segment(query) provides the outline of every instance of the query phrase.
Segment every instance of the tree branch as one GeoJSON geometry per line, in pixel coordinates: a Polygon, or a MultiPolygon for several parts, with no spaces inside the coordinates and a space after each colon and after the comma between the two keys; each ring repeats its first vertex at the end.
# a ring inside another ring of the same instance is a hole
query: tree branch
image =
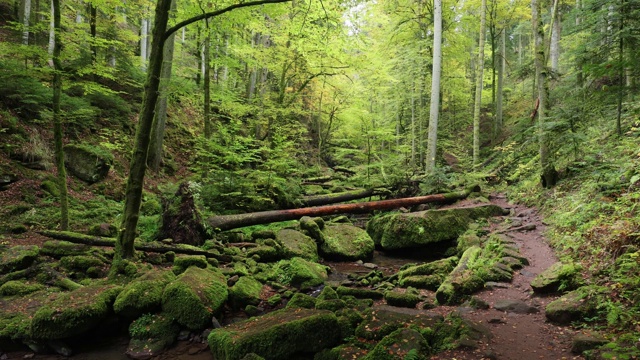
{"type": "Polygon", "coordinates": [[[225,8],[211,12],[202,14],[183,21],[175,25],[167,30],[163,36],[163,40],[165,40],[172,34],[181,29],[181,28],[198,21],[218,16],[235,9],[272,3],[278,3],[289,2],[293,0],[259,0],[255,1],[243,2],[231,5],[225,8]]]}

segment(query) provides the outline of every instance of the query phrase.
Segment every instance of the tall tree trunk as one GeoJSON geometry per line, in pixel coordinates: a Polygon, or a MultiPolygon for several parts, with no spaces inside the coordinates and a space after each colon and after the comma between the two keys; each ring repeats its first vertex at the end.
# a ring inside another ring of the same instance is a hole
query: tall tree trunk
{"type": "Polygon", "coordinates": [[[494,138],[498,137],[501,131],[503,122],[503,97],[504,75],[505,68],[506,62],[506,29],[503,29],[500,39],[500,47],[498,65],[498,80],[497,89],[496,112],[496,121],[494,131],[494,138]]]}
{"type": "Polygon", "coordinates": [[[437,147],[437,137],[440,97],[440,87],[441,69],[442,53],[441,49],[442,37],[442,0],[434,0],[434,34],[433,59],[432,74],[431,93],[430,108],[429,123],[427,147],[428,151],[427,155],[426,168],[427,172],[432,172],[435,168],[435,163],[437,147]]]}
{"type": "Polygon", "coordinates": [[[69,225],[68,208],[68,197],[62,140],[63,136],[62,123],[60,111],[61,94],[62,86],[62,67],[60,59],[61,49],[61,41],[60,37],[61,31],[61,17],[60,0],[52,0],[54,25],[54,37],[53,60],[54,67],[53,84],[53,119],[54,131],[55,157],[57,172],[57,178],[60,195],[59,194],[60,208],[60,230],[67,230],[69,225]]]}
{"type": "Polygon", "coordinates": [[[207,139],[211,138],[213,131],[212,127],[210,109],[211,111],[211,88],[211,74],[210,56],[211,48],[210,50],[211,39],[210,30],[208,20],[206,23],[206,30],[207,34],[205,38],[204,51],[204,97],[204,134],[207,139]]]}
{"type": "Polygon", "coordinates": [[[415,97],[415,80],[412,84],[411,95],[411,124],[410,122],[411,130],[411,166],[415,166],[416,150],[416,119],[415,112],[416,114],[415,97]]]}
{"type": "MultiPolygon", "coordinates": [[[[149,21],[147,18],[143,18],[141,22],[141,26],[140,47],[140,55],[141,67],[144,72],[147,67],[147,51],[148,25],[149,21]]],[[[146,17],[146,14],[142,15],[146,17]]]]}
{"type": "Polygon", "coordinates": [[[196,56],[197,60],[197,69],[195,83],[199,86],[201,81],[202,75],[201,69],[203,64],[202,57],[202,52],[201,31],[201,27],[198,23],[196,35],[196,50],[194,55],[196,56]]]}
{"type": "Polygon", "coordinates": [[[21,11],[21,21],[23,26],[22,39],[22,45],[29,45],[29,29],[31,13],[31,0],[23,0],[21,11]]]}
{"type": "Polygon", "coordinates": [[[482,0],[481,7],[481,17],[478,56],[478,60],[475,99],[473,117],[473,165],[474,167],[479,165],[480,142],[480,114],[482,98],[484,62],[484,52],[486,23],[486,0],[482,0]]]}
{"type": "Polygon", "coordinates": [[[531,0],[532,16],[532,29],[534,37],[535,50],[534,61],[536,72],[537,86],[537,90],[539,102],[538,113],[538,130],[539,150],[541,173],[541,179],[543,187],[553,187],[557,181],[557,173],[551,160],[547,141],[544,126],[548,109],[548,98],[549,94],[548,81],[548,75],[546,67],[545,45],[544,42],[545,36],[541,13],[541,7],[540,0],[531,0]]]}
{"type": "Polygon", "coordinates": [[[53,59],[53,55],[55,44],[55,24],[54,20],[55,16],[54,11],[54,5],[53,0],[51,0],[51,4],[50,23],[49,31],[48,52],[49,57],[50,56],[51,60],[49,63],[50,67],[54,68],[53,59]]]}
{"type": "MultiPolygon", "coordinates": [[[[175,34],[171,34],[167,39],[164,45],[162,68],[160,76],[159,95],[155,110],[155,118],[152,129],[149,148],[149,153],[147,163],[151,170],[155,172],[159,170],[163,155],[163,140],[165,132],[167,115],[167,106],[168,90],[171,77],[174,53],[175,34]]],[[[176,8],[176,0],[172,0],[171,7],[171,15],[173,18],[176,8]]]]}
{"type": "Polygon", "coordinates": [[[553,28],[551,36],[550,51],[550,55],[551,69],[555,72],[559,71],[560,44],[562,26],[561,25],[561,15],[559,12],[553,23],[553,28]]]}
{"type": "Polygon", "coordinates": [[[625,9],[624,8],[624,0],[620,0],[620,8],[619,33],[618,31],[619,41],[618,68],[619,87],[618,92],[617,106],[616,129],[617,134],[619,137],[622,136],[621,122],[622,106],[623,99],[624,95],[625,78],[624,73],[625,66],[624,65],[624,18],[623,14],[625,9]]]}
{"type": "MultiPolygon", "coordinates": [[[[90,43],[91,55],[91,59],[92,65],[96,65],[98,47],[97,49],[97,8],[91,3],[89,3],[89,7],[90,19],[89,21],[90,27],[91,42],[90,43]]],[[[97,75],[93,73],[94,77],[97,75]]]]}

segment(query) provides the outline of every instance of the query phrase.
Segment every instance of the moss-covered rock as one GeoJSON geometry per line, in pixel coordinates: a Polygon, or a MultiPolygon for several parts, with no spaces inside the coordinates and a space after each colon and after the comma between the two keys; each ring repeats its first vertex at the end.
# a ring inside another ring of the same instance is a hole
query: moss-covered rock
{"type": "Polygon", "coordinates": [[[356,329],[356,335],[363,338],[371,340],[378,340],[398,329],[408,327],[414,325],[420,328],[433,328],[438,324],[443,321],[443,317],[439,314],[426,312],[422,310],[392,307],[384,305],[375,306],[364,312],[364,319],[356,329]]]}
{"type": "Polygon", "coordinates": [[[181,256],[176,256],[173,262],[173,269],[174,274],[178,275],[182,273],[191,266],[195,266],[202,269],[206,269],[208,265],[207,258],[203,255],[179,255],[181,256]]]}
{"type": "Polygon", "coordinates": [[[372,257],[375,246],[373,241],[367,232],[350,224],[326,225],[323,231],[325,240],[320,246],[320,253],[323,258],[330,260],[342,261],[367,260],[372,257]]]}
{"type": "Polygon", "coordinates": [[[60,260],[60,266],[68,270],[72,271],[76,271],[87,272],[88,269],[92,267],[101,267],[106,265],[101,259],[91,255],[75,255],[73,256],[63,256],[60,260]]]}
{"type": "Polygon", "coordinates": [[[263,285],[251,276],[242,276],[229,290],[229,298],[234,308],[238,309],[246,307],[248,305],[257,305],[260,301],[260,296],[263,285]]]}
{"type": "Polygon", "coordinates": [[[318,261],[318,251],[316,242],[310,237],[297,230],[291,229],[282,229],[276,233],[276,241],[282,244],[284,253],[287,258],[298,257],[313,261],[318,261]]]}
{"type": "Polygon", "coordinates": [[[416,358],[426,358],[430,351],[429,345],[421,333],[413,329],[399,329],[384,337],[371,351],[364,359],[373,360],[403,360],[411,357],[416,358]]]}
{"type": "Polygon", "coordinates": [[[416,306],[421,300],[420,296],[409,292],[389,291],[385,293],[384,298],[387,304],[391,306],[410,308],[415,308],[416,306]]]}
{"type": "Polygon", "coordinates": [[[456,304],[461,302],[465,296],[470,294],[482,288],[484,284],[484,280],[478,275],[471,270],[473,265],[478,259],[482,252],[481,248],[477,246],[473,246],[465,251],[455,269],[451,272],[440,286],[436,292],[436,298],[439,304],[456,304]]]}
{"type": "Polygon", "coordinates": [[[367,230],[376,244],[387,250],[391,250],[420,247],[443,241],[455,239],[466,231],[470,222],[477,219],[504,214],[505,210],[497,205],[482,205],[473,207],[441,210],[431,210],[413,213],[399,213],[386,215],[372,219],[367,226],[367,230]]]}
{"type": "Polygon", "coordinates": [[[340,299],[331,299],[329,300],[318,300],[317,299],[315,308],[319,310],[328,310],[334,312],[343,309],[347,307],[347,305],[345,301],[340,299]]]}
{"type": "Polygon", "coordinates": [[[421,289],[437,290],[446,277],[455,267],[459,259],[455,256],[423,264],[411,266],[399,272],[398,273],[399,284],[404,287],[409,287],[409,286],[421,289]]]}
{"type": "Polygon", "coordinates": [[[19,245],[8,248],[0,253],[0,274],[3,274],[28,268],[37,259],[39,252],[39,248],[34,245],[19,245]]]}
{"type": "Polygon", "coordinates": [[[250,353],[254,353],[267,359],[287,359],[299,352],[314,353],[336,345],[339,341],[339,332],[335,331],[338,326],[337,316],[328,311],[305,309],[298,309],[295,311],[281,310],[230,325],[224,328],[214,329],[208,337],[209,345],[215,360],[238,360],[250,353]]]}
{"type": "Polygon", "coordinates": [[[356,288],[340,286],[335,290],[341,297],[346,296],[352,296],[359,299],[373,299],[375,300],[382,299],[384,295],[382,292],[365,288],[356,288]]]}
{"type": "Polygon", "coordinates": [[[71,174],[91,184],[105,179],[113,162],[113,155],[106,149],[101,147],[84,144],[69,144],[64,147],[65,166],[71,174]]]}
{"type": "Polygon", "coordinates": [[[122,287],[110,285],[93,285],[80,288],[71,292],[58,294],[54,300],[41,307],[33,316],[30,329],[30,334],[33,339],[59,339],[66,338],[81,334],[101,324],[111,313],[113,304],[122,287]]]}
{"type": "Polygon", "coordinates": [[[304,308],[311,309],[315,308],[316,303],[317,299],[309,295],[302,293],[296,293],[288,302],[286,306],[287,309],[298,308],[304,308]]]}
{"type": "Polygon", "coordinates": [[[136,359],[149,358],[158,355],[174,343],[180,330],[178,324],[169,317],[163,314],[148,314],[140,317],[131,323],[129,327],[130,341],[126,352],[129,357],[136,359]]]}
{"type": "Polygon", "coordinates": [[[161,308],[162,296],[165,286],[176,278],[172,271],[165,270],[152,270],[148,272],[128,283],[120,293],[116,299],[114,305],[114,310],[116,314],[131,318],[135,318],[141,316],[142,314],[154,312],[161,308]]]}
{"type": "Polygon", "coordinates": [[[537,293],[550,293],[565,290],[572,290],[578,287],[581,281],[579,277],[581,269],[581,266],[574,264],[565,264],[561,262],[556,262],[534,278],[531,282],[532,289],[537,293]]]}
{"type": "Polygon", "coordinates": [[[284,258],[284,253],[277,248],[272,246],[261,245],[256,247],[252,248],[247,251],[247,257],[253,258],[254,256],[258,256],[258,260],[262,262],[270,262],[280,260],[284,258]]]}
{"type": "Polygon", "coordinates": [[[299,226],[301,230],[307,234],[319,244],[323,244],[325,240],[325,234],[321,231],[324,227],[324,221],[320,218],[316,219],[306,216],[299,219],[299,226]]]}
{"type": "Polygon", "coordinates": [[[337,292],[330,286],[325,286],[317,297],[318,300],[330,300],[339,299],[339,296],[337,292]]]}
{"type": "Polygon", "coordinates": [[[3,284],[0,288],[0,296],[13,296],[18,295],[20,296],[25,295],[44,289],[43,285],[37,283],[33,284],[27,282],[23,280],[12,280],[3,284]]]}
{"type": "Polygon", "coordinates": [[[168,316],[175,320],[181,325],[193,330],[203,329],[210,323],[212,315],[220,310],[228,296],[227,285],[224,276],[216,269],[211,268],[207,269],[203,269],[191,266],[185,272],[165,287],[162,297],[162,308],[168,316]]]}
{"type": "Polygon", "coordinates": [[[51,240],[43,243],[43,244],[40,250],[41,254],[53,257],[59,259],[65,256],[72,256],[83,255],[89,253],[92,247],[82,244],[78,244],[66,241],[61,241],[51,240]]]}
{"type": "Polygon", "coordinates": [[[547,319],[551,322],[563,325],[569,324],[574,321],[578,321],[582,320],[586,317],[593,315],[597,307],[598,303],[596,295],[603,291],[595,286],[584,286],[568,293],[557,299],[551,302],[546,306],[545,313],[547,319]]]}
{"type": "Polygon", "coordinates": [[[25,296],[16,295],[12,296],[6,295],[0,296],[0,340],[12,340],[27,339],[31,338],[31,321],[35,312],[43,306],[43,304],[51,302],[55,298],[56,294],[46,291],[39,291],[25,296]]]}
{"type": "Polygon", "coordinates": [[[89,230],[88,229],[88,234],[91,235],[103,237],[116,237],[117,235],[117,227],[114,225],[106,223],[102,223],[91,226],[89,230]]]}
{"type": "Polygon", "coordinates": [[[298,257],[295,257],[289,260],[282,260],[277,263],[273,270],[272,278],[282,284],[289,285],[304,289],[316,286],[323,284],[328,277],[327,271],[325,266],[312,262],[306,260],[298,257]]]}

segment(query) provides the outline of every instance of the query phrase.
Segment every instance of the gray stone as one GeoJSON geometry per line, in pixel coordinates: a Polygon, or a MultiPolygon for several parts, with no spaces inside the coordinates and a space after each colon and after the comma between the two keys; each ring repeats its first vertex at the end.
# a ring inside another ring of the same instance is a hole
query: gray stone
{"type": "Polygon", "coordinates": [[[86,182],[92,184],[105,179],[113,162],[113,157],[107,149],[92,146],[82,145],[73,145],[71,144],[64,147],[65,166],[71,174],[86,182]]]}
{"type": "Polygon", "coordinates": [[[366,268],[370,269],[374,269],[378,268],[378,265],[371,263],[365,263],[362,265],[366,268]]]}
{"type": "Polygon", "coordinates": [[[521,314],[528,314],[537,313],[540,311],[535,307],[531,306],[521,301],[517,300],[499,300],[494,303],[494,307],[496,310],[514,313],[521,314]]]}
{"type": "Polygon", "coordinates": [[[67,357],[70,357],[73,353],[72,349],[66,344],[64,342],[57,340],[53,340],[48,342],[48,346],[55,352],[60,355],[67,357]]]}
{"type": "Polygon", "coordinates": [[[490,289],[490,290],[502,288],[502,289],[506,289],[510,287],[510,285],[509,283],[497,282],[489,281],[485,283],[485,288],[490,289]]]}
{"type": "Polygon", "coordinates": [[[579,279],[578,278],[581,267],[574,264],[564,264],[561,262],[556,262],[533,279],[530,284],[535,293],[550,293],[560,291],[560,289],[571,290],[575,289],[579,283],[579,279]]]}
{"type": "Polygon", "coordinates": [[[375,246],[374,242],[366,231],[350,224],[334,224],[332,225],[326,225],[323,231],[324,237],[324,241],[319,247],[320,254],[324,259],[342,261],[367,260],[372,258],[375,246]]]}
{"type": "Polygon", "coordinates": [[[596,310],[596,304],[592,295],[595,295],[599,290],[599,288],[592,286],[585,286],[566,294],[554,301],[548,304],[545,310],[546,318],[550,321],[557,324],[565,325],[591,315],[596,310]]]}
{"type": "Polygon", "coordinates": [[[608,343],[608,341],[601,335],[597,333],[591,333],[589,334],[578,334],[573,338],[572,343],[572,347],[571,351],[576,354],[581,354],[585,351],[594,349],[599,347],[608,343]]]}

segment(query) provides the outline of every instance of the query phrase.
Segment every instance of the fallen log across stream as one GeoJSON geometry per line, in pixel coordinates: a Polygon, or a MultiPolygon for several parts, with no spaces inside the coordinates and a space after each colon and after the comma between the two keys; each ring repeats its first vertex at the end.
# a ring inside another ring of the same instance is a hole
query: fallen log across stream
{"type": "Polygon", "coordinates": [[[343,204],[301,208],[296,209],[276,210],[242,214],[213,216],[207,219],[208,224],[216,231],[224,231],[241,227],[293,220],[299,219],[305,216],[313,216],[311,217],[351,213],[367,213],[376,210],[386,210],[412,206],[428,203],[450,203],[467,197],[471,192],[480,191],[479,186],[475,186],[462,191],[424,196],[348,204],[343,204]]]}
{"type": "Polygon", "coordinates": [[[306,196],[302,199],[302,205],[308,207],[332,204],[354,200],[362,199],[368,197],[384,194],[385,193],[384,189],[370,188],[372,189],[363,189],[330,194],[306,196]]]}
{"type": "MultiPolygon", "coordinates": [[[[173,252],[177,254],[198,255],[203,255],[208,258],[214,258],[222,262],[231,262],[231,256],[219,254],[209,251],[203,250],[193,246],[182,244],[171,246],[155,242],[143,244],[137,243],[134,246],[136,250],[146,252],[162,253],[173,252]]],[[[88,235],[66,231],[44,230],[37,232],[40,234],[50,238],[93,246],[115,247],[116,242],[116,238],[101,237],[88,235]]]]}

